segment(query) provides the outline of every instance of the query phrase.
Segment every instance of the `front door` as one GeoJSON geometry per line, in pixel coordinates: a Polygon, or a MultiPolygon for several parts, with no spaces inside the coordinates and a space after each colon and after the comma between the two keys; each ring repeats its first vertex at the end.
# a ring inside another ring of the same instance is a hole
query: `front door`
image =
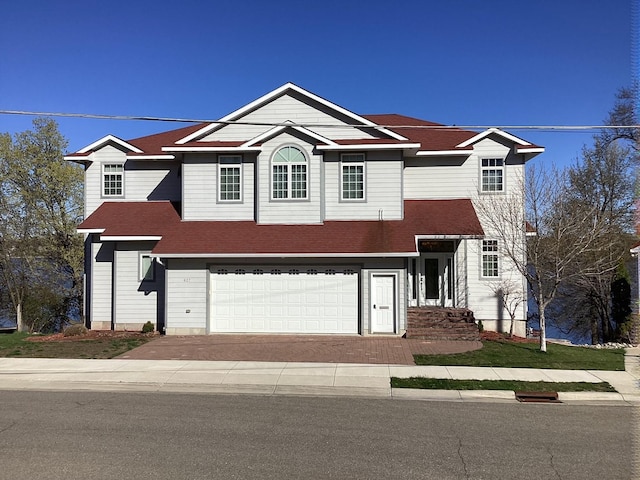
{"type": "Polygon", "coordinates": [[[396,276],[392,274],[373,274],[372,279],[371,310],[371,333],[395,333],[396,327],[396,276]]]}
{"type": "Polygon", "coordinates": [[[423,255],[420,275],[421,279],[420,286],[420,304],[423,305],[449,307],[453,307],[454,289],[454,279],[453,254],[445,253],[432,253],[423,255]]]}

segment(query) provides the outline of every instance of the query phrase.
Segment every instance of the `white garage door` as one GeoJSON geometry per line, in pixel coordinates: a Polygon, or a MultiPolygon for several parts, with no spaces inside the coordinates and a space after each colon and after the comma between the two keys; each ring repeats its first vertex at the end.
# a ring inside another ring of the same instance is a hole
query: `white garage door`
{"type": "Polygon", "coordinates": [[[258,267],[236,266],[216,266],[211,268],[210,323],[210,332],[271,333],[358,333],[358,270],[354,267],[328,266],[262,266],[258,267]]]}

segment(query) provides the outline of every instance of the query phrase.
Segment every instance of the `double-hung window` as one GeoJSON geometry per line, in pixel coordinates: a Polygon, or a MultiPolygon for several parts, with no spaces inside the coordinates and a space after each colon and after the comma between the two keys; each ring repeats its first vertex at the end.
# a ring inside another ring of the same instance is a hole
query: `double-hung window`
{"type": "Polygon", "coordinates": [[[218,201],[223,202],[240,202],[242,199],[242,157],[238,155],[228,156],[218,156],[218,201]]]}
{"type": "Polygon", "coordinates": [[[307,159],[303,152],[299,148],[292,146],[285,146],[277,151],[272,160],[272,199],[308,199],[308,192],[307,159]]]}
{"type": "Polygon", "coordinates": [[[504,192],[504,159],[500,158],[481,158],[481,192],[504,192]]]}
{"type": "Polygon", "coordinates": [[[103,164],[102,168],[103,180],[103,197],[112,197],[123,196],[124,180],[124,164],[103,164]]]}
{"type": "Polygon", "coordinates": [[[341,154],[341,187],[342,185],[341,196],[342,200],[365,200],[365,169],[364,154],[359,153],[357,154],[341,154]]]}
{"type": "Polygon", "coordinates": [[[498,245],[498,240],[482,240],[482,278],[494,278],[499,277],[499,268],[498,245]]]}

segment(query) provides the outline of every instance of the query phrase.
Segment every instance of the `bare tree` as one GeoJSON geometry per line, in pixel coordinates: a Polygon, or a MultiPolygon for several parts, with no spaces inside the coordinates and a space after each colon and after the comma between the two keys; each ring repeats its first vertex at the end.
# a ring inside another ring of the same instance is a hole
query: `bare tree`
{"type": "Polygon", "coordinates": [[[635,169],[638,152],[638,129],[620,127],[634,124],[635,119],[631,98],[632,90],[626,89],[618,94],[617,101],[606,122],[619,127],[604,130],[594,137],[593,146],[583,148],[581,158],[567,170],[566,208],[572,213],[585,211],[594,217],[593,222],[602,226],[609,236],[600,238],[600,242],[575,261],[574,267],[575,273],[570,284],[564,287],[557,318],[564,326],[588,328],[593,343],[612,340],[615,336],[620,318],[614,319],[612,296],[612,288],[632,242],[630,237],[634,229],[635,193],[637,178],[635,169]],[[595,264],[600,266],[596,271],[591,266],[595,264]]]}
{"type": "Polygon", "coordinates": [[[604,130],[598,135],[599,139],[605,144],[609,144],[620,140],[638,153],[640,149],[640,129],[637,128],[638,122],[637,113],[637,103],[640,86],[640,82],[637,81],[632,87],[621,88],[617,93],[614,105],[605,120],[605,124],[613,127],[604,130]]]}
{"type": "Polygon", "coordinates": [[[546,353],[546,315],[548,307],[558,295],[562,286],[577,275],[597,275],[609,269],[609,263],[598,259],[589,265],[582,265],[580,269],[575,268],[579,260],[599,249],[608,239],[610,229],[593,207],[586,207],[579,210],[572,210],[572,204],[566,189],[566,175],[554,170],[544,172],[529,166],[526,178],[520,178],[518,187],[512,195],[483,195],[476,200],[475,205],[486,233],[498,239],[502,250],[502,255],[515,270],[526,279],[530,294],[538,309],[540,328],[540,350],[546,353]]]}

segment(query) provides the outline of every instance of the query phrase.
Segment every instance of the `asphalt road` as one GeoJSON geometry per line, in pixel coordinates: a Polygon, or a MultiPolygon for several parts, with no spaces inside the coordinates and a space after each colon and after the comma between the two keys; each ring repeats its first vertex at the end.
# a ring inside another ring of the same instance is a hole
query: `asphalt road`
{"type": "Polygon", "coordinates": [[[636,408],[625,406],[586,406],[485,403],[456,403],[354,398],[318,398],[129,393],[0,391],[0,479],[86,479],[315,479],[319,478],[370,479],[623,479],[632,478],[632,439],[640,418],[636,408]]]}

